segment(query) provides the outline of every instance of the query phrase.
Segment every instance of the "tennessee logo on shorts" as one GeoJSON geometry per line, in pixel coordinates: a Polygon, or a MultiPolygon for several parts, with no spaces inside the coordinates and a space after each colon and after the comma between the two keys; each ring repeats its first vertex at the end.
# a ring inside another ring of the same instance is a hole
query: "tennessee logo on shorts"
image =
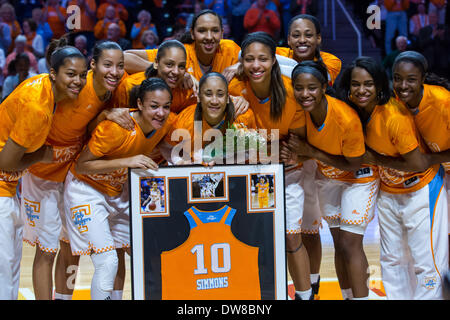
{"type": "Polygon", "coordinates": [[[36,225],[36,221],[34,220],[39,220],[40,206],[40,202],[37,202],[29,200],[25,198],[24,199],[24,206],[27,222],[29,226],[35,227],[36,225]]]}
{"type": "Polygon", "coordinates": [[[88,232],[88,228],[87,223],[92,220],[89,216],[91,215],[91,210],[90,205],[80,205],[82,206],[77,206],[70,209],[71,211],[71,217],[78,229],[80,233],[88,232]]]}

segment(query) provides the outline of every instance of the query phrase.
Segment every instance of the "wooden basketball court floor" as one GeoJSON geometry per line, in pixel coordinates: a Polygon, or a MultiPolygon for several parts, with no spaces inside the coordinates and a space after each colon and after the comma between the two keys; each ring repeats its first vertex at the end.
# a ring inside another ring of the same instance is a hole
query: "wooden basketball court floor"
{"type": "MultiPolygon", "coordinates": [[[[319,300],[342,300],[342,298],[334,267],[334,250],[330,232],[326,222],[322,219],[323,227],[320,231],[322,243],[322,258],[320,274],[321,280],[319,295],[319,300]]],[[[370,279],[369,280],[369,300],[385,300],[385,294],[381,279],[381,271],[379,261],[379,240],[378,221],[376,216],[369,225],[366,231],[364,239],[364,246],[369,264],[370,279]]],[[[19,295],[19,300],[35,300],[32,285],[32,265],[34,257],[35,248],[24,242],[23,245],[23,255],[21,265],[21,271],[19,295]]],[[[90,283],[94,270],[91,260],[86,256],[82,256],[75,285],[75,289],[73,297],[74,300],[90,300],[90,283]]],[[[131,290],[130,257],[125,253],[126,265],[126,276],[123,297],[124,300],[130,300],[132,296],[131,290]]],[[[288,275],[288,288],[289,298],[292,299],[294,294],[294,288],[288,275]]]]}

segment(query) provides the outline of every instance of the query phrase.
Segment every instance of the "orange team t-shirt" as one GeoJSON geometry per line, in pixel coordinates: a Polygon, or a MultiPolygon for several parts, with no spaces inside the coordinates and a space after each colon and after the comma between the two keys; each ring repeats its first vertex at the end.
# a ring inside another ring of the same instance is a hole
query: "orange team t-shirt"
{"type": "Polygon", "coordinates": [[[190,225],[189,235],[185,242],[170,251],[163,251],[160,256],[161,260],[161,288],[163,300],[179,299],[188,300],[216,300],[220,299],[233,300],[237,299],[252,300],[261,300],[258,259],[259,251],[258,247],[249,246],[235,237],[231,230],[231,222],[237,210],[226,205],[216,211],[202,211],[194,207],[190,208],[184,213],[190,225]]]}
{"type": "MultiPolygon", "coordinates": [[[[356,112],[344,102],[325,94],[328,104],[328,108],[326,117],[324,122],[318,129],[313,122],[309,112],[305,112],[306,117],[307,139],[310,144],[321,150],[333,155],[338,155],[348,157],[361,157],[365,152],[365,145],[363,129],[359,117],[356,112]]],[[[361,166],[360,170],[354,172],[341,170],[317,160],[319,171],[328,178],[343,181],[355,183],[364,183],[375,180],[378,176],[376,166],[371,166],[367,165],[361,166]]]]}
{"type": "MultiPolygon", "coordinates": [[[[121,127],[117,124],[108,120],[102,121],[93,132],[87,146],[92,154],[105,160],[124,158],[142,154],[149,154],[159,143],[170,129],[176,116],[171,112],[168,118],[162,128],[151,133],[146,137],[139,126],[136,121],[132,118],[135,123],[134,130],[129,131],[121,127]]],[[[110,196],[116,196],[120,194],[123,188],[123,184],[127,181],[128,173],[128,168],[119,169],[109,173],[101,174],[88,174],[90,175],[77,174],[75,170],[75,161],[70,170],[78,179],[87,183],[99,191],[110,196]]]]}
{"type": "MultiPolygon", "coordinates": [[[[191,158],[193,157],[194,149],[194,122],[195,110],[198,105],[191,105],[182,111],[177,117],[171,129],[168,133],[165,139],[169,144],[174,145],[181,143],[181,141],[176,141],[171,138],[173,132],[177,129],[187,129],[191,138],[191,158]]],[[[234,124],[238,127],[252,129],[256,129],[256,124],[254,114],[252,110],[248,109],[245,113],[240,115],[235,119],[234,124]]],[[[205,120],[202,120],[202,136],[207,130],[212,128],[205,120]]],[[[205,147],[206,141],[202,141],[202,148],[205,147]]],[[[203,139],[200,136],[199,139],[203,139]]]]}
{"type": "Polygon", "coordinates": [[[48,6],[48,16],[47,21],[53,33],[53,39],[55,39],[59,38],[65,34],[66,33],[65,28],[65,22],[60,20],[58,15],[57,12],[58,9],[65,18],[67,17],[66,9],[59,5],[57,9],[51,6],[48,6]]]}
{"type": "Polygon", "coordinates": [[[46,143],[52,145],[54,150],[54,163],[39,163],[35,164],[29,168],[29,172],[42,179],[58,182],[63,182],[72,162],[80,152],[86,140],[87,128],[89,122],[97,116],[105,107],[104,102],[100,101],[93,87],[93,74],[91,69],[87,75],[87,82],[76,100],[59,103],[54,114],[54,118],[46,143]]]}
{"type": "MultiPolygon", "coordinates": [[[[372,149],[380,154],[392,157],[399,157],[419,147],[420,151],[425,153],[427,149],[415,125],[413,117],[407,109],[392,97],[387,104],[380,106],[376,106],[366,126],[366,144],[372,149]]],[[[391,193],[408,193],[416,191],[420,189],[429,183],[433,179],[439,168],[439,163],[420,173],[405,172],[385,167],[379,166],[379,173],[381,181],[381,190],[391,193]]]]}
{"type": "MultiPolygon", "coordinates": [[[[26,148],[26,153],[30,153],[36,151],[44,144],[52,123],[54,109],[55,105],[51,82],[48,74],[40,74],[24,81],[0,104],[0,149],[1,151],[9,138],[22,147],[26,148]]],[[[0,170],[0,196],[13,197],[16,193],[16,187],[19,179],[24,172],[5,172],[0,170]]]]}
{"type": "MultiPolygon", "coordinates": [[[[113,102],[116,107],[129,107],[129,95],[133,87],[139,85],[146,79],[145,72],[139,72],[131,75],[125,78],[118,86],[114,95],[114,102],[113,102]]],[[[172,101],[170,108],[172,112],[178,113],[185,108],[190,105],[191,105],[197,101],[193,89],[187,89],[187,90],[177,87],[171,90],[173,96],[172,101]]]]}
{"type": "MultiPolygon", "coordinates": [[[[222,73],[224,69],[238,62],[238,56],[240,51],[240,47],[233,41],[228,39],[222,39],[216,52],[214,58],[212,62],[212,67],[211,71],[214,72],[222,73]]],[[[198,81],[203,75],[195,50],[195,42],[190,44],[184,44],[186,49],[187,56],[186,65],[186,71],[193,75],[198,81]]],[[[146,51],[149,61],[153,62],[155,60],[156,54],[157,49],[148,49],[146,51]]]]}
{"type": "MultiPolygon", "coordinates": [[[[320,51],[320,55],[323,61],[327,68],[329,75],[329,81],[331,82],[331,86],[334,83],[341,70],[342,63],[341,60],[332,54],[326,52],[320,51]]],[[[293,50],[289,48],[285,47],[277,47],[276,50],[276,54],[293,59],[294,59],[294,57],[293,50]]]]}
{"type": "MultiPolygon", "coordinates": [[[[424,84],[423,96],[418,108],[418,112],[414,116],[415,123],[422,137],[425,141],[432,152],[438,152],[450,149],[450,92],[443,87],[424,84]]],[[[442,163],[447,173],[450,173],[450,162],[442,163]]]]}
{"type": "MultiPolygon", "coordinates": [[[[273,129],[279,129],[279,139],[282,140],[288,137],[289,129],[296,129],[305,126],[305,113],[297,103],[294,96],[290,78],[282,76],[283,82],[286,89],[286,102],[280,120],[271,120],[270,113],[271,100],[268,98],[262,101],[255,96],[251,88],[249,81],[245,80],[238,80],[237,78],[233,78],[229,85],[229,94],[235,96],[242,96],[249,102],[250,106],[254,113],[257,127],[259,129],[266,129],[270,131],[273,129]]],[[[269,135],[272,132],[268,132],[269,135]]]]}

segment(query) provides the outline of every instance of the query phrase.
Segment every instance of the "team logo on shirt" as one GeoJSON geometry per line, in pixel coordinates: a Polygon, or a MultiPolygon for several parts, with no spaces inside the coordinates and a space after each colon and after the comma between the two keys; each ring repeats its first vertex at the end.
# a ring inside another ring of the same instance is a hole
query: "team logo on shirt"
{"type": "Polygon", "coordinates": [[[88,232],[88,228],[87,223],[93,219],[90,218],[91,212],[90,205],[82,205],[75,207],[71,208],[71,217],[74,222],[75,225],[78,229],[80,233],[88,232]]]}
{"type": "Polygon", "coordinates": [[[39,220],[40,206],[40,202],[37,202],[29,200],[25,198],[24,199],[24,209],[26,216],[27,222],[29,226],[34,227],[36,226],[36,221],[34,220],[39,220]]]}
{"type": "Polygon", "coordinates": [[[357,178],[361,178],[370,177],[374,174],[373,173],[370,167],[364,167],[366,168],[361,168],[355,172],[355,177],[357,178]]]}
{"type": "Polygon", "coordinates": [[[435,288],[437,284],[437,280],[435,276],[433,277],[425,277],[423,281],[424,282],[423,285],[426,289],[430,290],[435,289],[435,288]]]}

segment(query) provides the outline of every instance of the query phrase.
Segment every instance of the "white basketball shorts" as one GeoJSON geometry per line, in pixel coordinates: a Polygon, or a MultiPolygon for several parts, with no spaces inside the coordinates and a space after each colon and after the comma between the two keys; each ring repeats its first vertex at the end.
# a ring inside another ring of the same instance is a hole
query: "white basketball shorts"
{"type": "Polygon", "coordinates": [[[367,227],[369,222],[373,219],[376,201],[379,189],[379,179],[366,183],[350,183],[327,178],[318,172],[316,181],[319,198],[320,209],[330,228],[338,227],[342,230],[358,234],[363,235],[367,227]]]}
{"type": "Polygon", "coordinates": [[[128,184],[125,184],[123,192],[119,196],[111,197],[102,193],[86,183],[77,179],[69,172],[66,178],[64,194],[66,213],[66,220],[72,222],[72,227],[68,228],[68,232],[72,253],[75,255],[88,255],[92,253],[100,253],[121,248],[126,248],[130,246],[129,207],[128,184]],[[78,232],[84,240],[82,241],[77,241],[79,238],[73,232],[78,232]]]}

